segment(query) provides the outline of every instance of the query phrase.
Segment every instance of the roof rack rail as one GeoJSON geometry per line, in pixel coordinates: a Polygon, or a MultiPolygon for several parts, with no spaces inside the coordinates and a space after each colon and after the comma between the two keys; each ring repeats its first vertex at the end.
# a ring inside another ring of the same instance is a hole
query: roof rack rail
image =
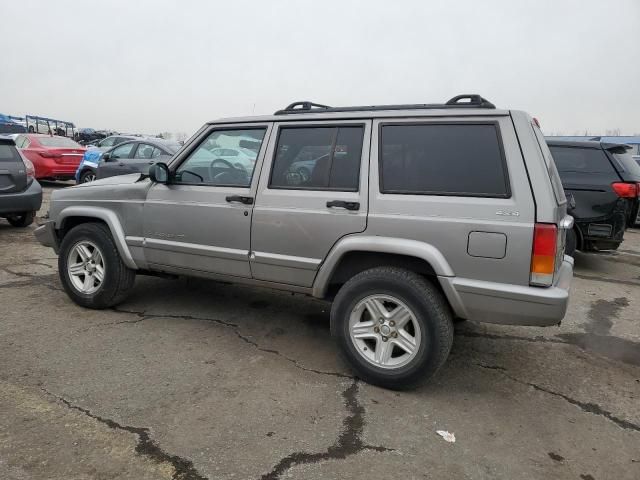
{"type": "Polygon", "coordinates": [[[318,112],[345,112],[368,111],[391,110],[435,109],[475,108],[490,109],[496,109],[495,105],[479,95],[475,94],[462,94],[454,97],[443,104],[417,104],[395,105],[382,105],[339,107],[332,107],[307,101],[294,102],[283,109],[275,112],[275,115],[293,114],[318,112]]]}

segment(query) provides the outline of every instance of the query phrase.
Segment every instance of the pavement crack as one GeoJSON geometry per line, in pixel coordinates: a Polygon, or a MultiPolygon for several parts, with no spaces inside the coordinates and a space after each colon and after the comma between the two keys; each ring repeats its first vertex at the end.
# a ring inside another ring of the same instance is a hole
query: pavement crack
{"type": "Polygon", "coordinates": [[[336,440],[325,452],[311,453],[302,451],[292,453],[283,458],[275,465],[271,471],[261,476],[260,480],[278,480],[283,474],[296,465],[316,463],[329,460],[341,460],[366,450],[372,450],[378,452],[395,451],[392,449],[380,446],[373,446],[365,444],[362,439],[365,422],[365,409],[359,402],[357,397],[359,385],[358,380],[354,380],[342,393],[348,414],[343,421],[343,427],[342,431],[336,440]]]}
{"type": "Polygon", "coordinates": [[[478,367],[497,371],[505,377],[517,383],[531,387],[538,391],[564,399],[566,402],[579,408],[585,412],[604,417],[621,428],[640,432],[640,425],[631,422],[616,416],[611,412],[603,408],[599,405],[591,402],[585,402],[577,400],[564,394],[536,384],[531,382],[527,382],[519,379],[509,374],[506,368],[500,366],[481,364],[483,363],[475,363],[478,367]]]}
{"type": "Polygon", "coordinates": [[[208,480],[208,478],[199,473],[194,466],[192,461],[179,456],[170,454],[164,451],[151,437],[148,428],[123,425],[111,419],[100,416],[93,413],[89,410],[74,404],[62,397],[54,394],[43,388],[44,392],[58,400],[70,409],[76,410],[114,430],[120,430],[135,434],[137,437],[137,442],[135,450],[138,454],[146,456],[158,463],[168,463],[173,466],[174,472],[172,476],[172,480],[208,480]]]}
{"type": "Polygon", "coordinates": [[[198,317],[190,315],[164,314],[148,314],[144,311],[125,310],[117,308],[112,308],[112,310],[119,313],[135,315],[139,318],[132,320],[123,320],[101,325],[108,325],[131,324],[154,318],[163,318],[202,321],[211,322],[230,329],[242,341],[265,353],[276,355],[292,364],[297,368],[301,370],[313,373],[341,378],[353,379],[353,376],[337,372],[319,370],[306,367],[297,360],[288,356],[277,350],[263,347],[249,336],[241,333],[239,324],[226,321],[217,318],[205,317],[198,317]]]}

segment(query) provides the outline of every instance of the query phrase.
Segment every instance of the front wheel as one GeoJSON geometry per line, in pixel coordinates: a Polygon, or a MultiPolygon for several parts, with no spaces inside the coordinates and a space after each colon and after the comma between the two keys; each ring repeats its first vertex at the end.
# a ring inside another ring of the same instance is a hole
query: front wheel
{"type": "Polygon", "coordinates": [[[26,227],[32,224],[34,220],[36,212],[24,212],[26,213],[17,214],[8,216],[7,219],[10,224],[15,227],[19,227],[21,228],[26,227]]]}
{"type": "Polygon", "coordinates": [[[80,183],[87,183],[92,182],[96,180],[96,173],[93,171],[89,169],[90,170],[86,170],[81,174],[80,179],[80,183]]]}
{"type": "Polygon", "coordinates": [[[135,270],[130,269],[123,263],[110,232],[106,225],[98,223],[85,223],[75,227],[65,235],[61,244],[58,262],[60,279],[66,292],[75,303],[84,307],[96,309],[102,309],[114,306],[122,301],[132,288],[135,278],[135,270]]]}
{"type": "Polygon", "coordinates": [[[446,360],[453,342],[453,323],[451,311],[445,299],[435,286],[416,273],[396,267],[378,267],[363,272],[353,277],[339,291],[332,306],[331,317],[332,333],[336,338],[343,354],[358,376],[367,382],[391,389],[409,388],[426,381],[436,373],[446,360]]]}

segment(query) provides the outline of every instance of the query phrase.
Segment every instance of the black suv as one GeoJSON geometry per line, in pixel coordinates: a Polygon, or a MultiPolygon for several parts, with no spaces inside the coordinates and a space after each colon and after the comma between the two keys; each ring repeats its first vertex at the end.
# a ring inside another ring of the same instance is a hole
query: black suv
{"type": "Polygon", "coordinates": [[[607,249],[617,249],[623,239],[625,229],[633,224],[638,214],[640,187],[640,168],[629,153],[630,147],[623,144],[615,144],[596,141],[572,141],[547,139],[567,196],[575,199],[575,206],[569,213],[576,219],[572,235],[567,235],[567,253],[572,254],[574,249],[589,251],[607,249]]]}

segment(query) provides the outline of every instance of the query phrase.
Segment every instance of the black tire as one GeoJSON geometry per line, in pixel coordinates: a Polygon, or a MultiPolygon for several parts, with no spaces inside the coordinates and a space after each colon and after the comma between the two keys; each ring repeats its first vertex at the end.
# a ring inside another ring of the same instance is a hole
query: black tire
{"type": "Polygon", "coordinates": [[[85,169],[82,173],[79,180],[79,183],[88,183],[95,180],[96,178],[96,173],[94,172],[90,169],[85,169]]]}
{"type": "Polygon", "coordinates": [[[32,224],[35,218],[36,212],[26,212],[21,214],[11,215],[6,218],[10,224],[15,227],[19,227],[21,228],[26,227],[32,224]]]}
{"type": "Polygon", "coordinates": [[[84,223],[73,228],[65,235],[61,243],[58,261],[59,276],[66,292],[73,301],[81,306],[94,309],[105,309],[116,305],[125,299],[133,286],[135,280],[136,272],[125,265],[120,256],[110,231],[106,225],[101,223],[84,223]],[[100,250],[104,263],[104,278],[97,291],[90,294],[81,293],[71,282],[67,267],[68,258],[72,248],[79,242],[84,240],[92,242],[100,250]]]}
{"type": "Polygon", "coordinates": [[[447,302],[438,289],[423,277],[413,272],[395,267],[378,267],[360,273],[349,280],[339,291],[333,303],[331,313],[331,330],[339,345],[342,353],[358,377],[372,384],[391,389],[408,389],[425,382],[433,376],[445,362],[449,354],[453,341],[454,328],[451,311],[447,302]],[[349,334],[349,318],[352,311],[360,301],[366,297],[374,294],[389,295],[401,300],[413,313],[420,327],[421,339],[417,354],[405,366],[389,369],[378,367],[367,361],[354,345],[349,334]]]}
{"type": "Polygon", "coordinates": [[[574,257],[575,252],[577,247],[577,239],[575,230],[573,229],[566,232],[566,237],[565,254],[574,257]]]}

